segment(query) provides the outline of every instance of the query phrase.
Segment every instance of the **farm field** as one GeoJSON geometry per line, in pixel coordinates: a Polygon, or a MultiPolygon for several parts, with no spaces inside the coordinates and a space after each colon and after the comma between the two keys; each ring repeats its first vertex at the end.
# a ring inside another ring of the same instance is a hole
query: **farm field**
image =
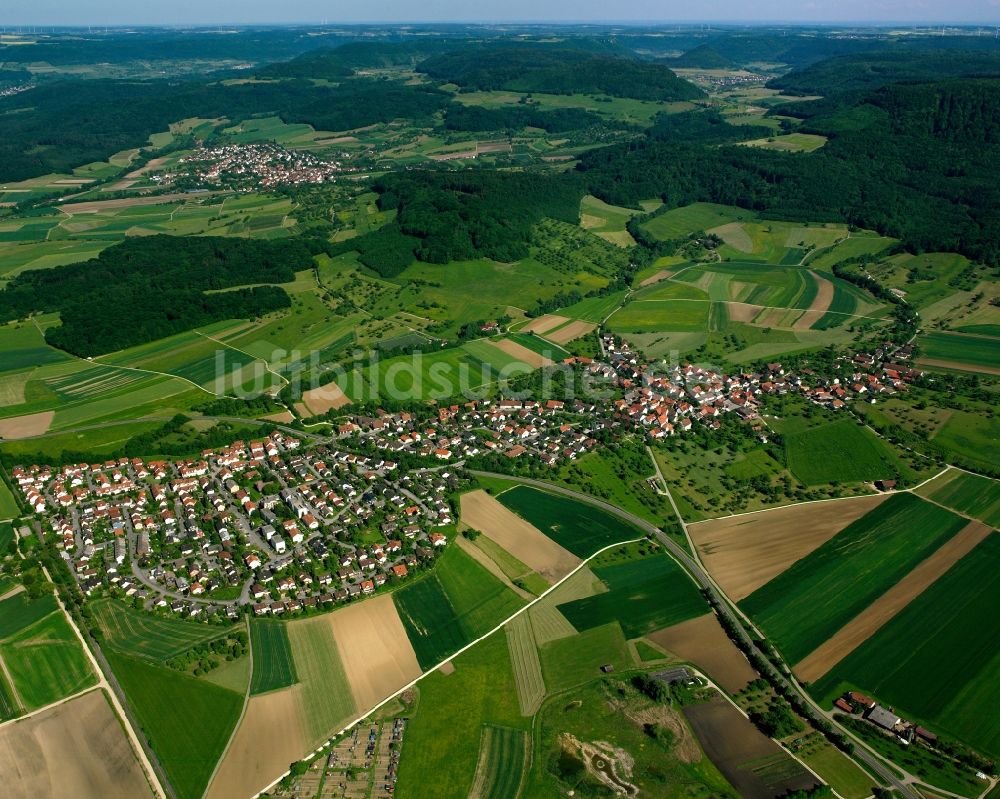
{"type": "Polygon", "coordinates": [[[516,684],[519,703],[522,715],[529,716],[536,712],[545,696],[546,691],[531,617],[527,612],[511,620],[504,628],[516,684]]]}
{"type": "Polygon", "coordinates": [[[1000,374],[1000,341],[996,337],[950,332],[930,332],[919,337],[917,343],[920,348],[918,363],[930,367],[942,367],[966,371],[979,371],[991,374],[1000,374]]]}
{"type": "Polygon", "coordinates": [[[610,544],[643,537],[641,532],[626,522],[600,509],[573,499],[556,495],[527,486],[518,486],[500,494],[498,499],[503,505],[578,557],[585,558],[602,548],[610,544]]]}
{"type": "Polygon", "coordinates": [[[59,608],[53,595],[46,595],[38,599],[30,599],[26,592],[22,592],[0,601],[0,639],[6,638],[17,633],[47,616],[59,608]]]}
{"type": "Polygon", "coordinates": [[[0,728],[0,771],[5,775],[4,795],[10,799],[35,799],[42,796],[71,796],[77,799],[152,799],[153,793],[122,726],[103,690],[94,690],[70,701],[48,709],[26,720],[0,728]]]}
{"type": "Polygon", "coordinates": [[[0,479],[0,519],[10,519],[16,517],[20,512],[20,508],[11,490],[8,486],[6,482],[0,479]]]}
{"type": "Polygon", "coordinates": [[[744,655],[732,642],[722,628],[714,613],[707,613],[675,624],[647,635],[647,639],[666,651],[694,664],[727,692],[733,694],[745,688],[748,683],[756,678],[757,674],[744,655]]]}
{"type": "Polygon", "coordinates": [[[685,706],[684,715],[693,728],[706,754],[745,799],[770,799],[787,791],[808,790],[818,784],[815,778],[781,749],[778,745],[766,737],[726,699],[720,697],[711,701],[685,706]]]}
{"type": "Polygon", "coordinates": [[[705,567],[730,599],[738,602],[777,576],[835,535],[847,525],[875,508],[888,498],[884,495],[870,495],[826,502],[794,505],[788,507],[694,523],[689,526],[689,533],[705,567]]]}
{"type": "Polygon", "coordinates": [[[1000,536],[995,531],[811,688],[813,695],[829,704],[848,686],[874,694],[879,699],[893,705],[900,714],[920,721],[936,732],[953,737],[991,757],[1000,756],[1000,724],[995,714],[977,712],[977,708],[993,706],[1000,700],[1000,684],[997,680],[999,638],[997,626],[992,622],[1000,597],[1000,536]],[[927,674],[936,674],[935,680],[927,682],[927,674]]]}
{"type": "Polygon", "coordinates": [[[608,591],[594,596],[559,605],[558,610],[581,632],[615,621],[619,622],[627,639],[636,638],[701,614],[706,608],[705,602],[692,581],[679,565],[665,554],[659,553],[616,564],[592,569],[595,575],[608,587],[608,591]]]}
{"type": "Polygon", "coordinates": [[[479,759],[476,769],[476,774],[470,796],[476,799],[518,799],[528,756],[528,734],[523,730],[484,724],[481,734],[479,759]]]}
{"type": "Polygon", "coordinates": [[[630,218],[641,212],[632,209],[610,205],[593,196],[587,195],[581,202],[581,227],[590,231],[615,244],[622,246],[632,246],[635,242],[626,229],[626,224],[630,218]]]}
{"type": "Polygon", "coordinates": [[[916,493],[938,503],[979,519],[994,527],[1000,527],[1000,482],[983,476],[953,469],[936,479],[916,489],[916,493]]]}
{"type": "Polygon", "coordinates": [[[756,216],[755,212],[735,207],[708,203],[697,203],[674,209],[657,214],[641,224],[643,228],[658,239],[665,240],[680,238],[696,231],[703,231],[736,221],[754,220],[756,216]]]}
{"type": "Polygon", "coordinates": [[[239,718],[244,699],[242,695],[207,682],[109,649],[106,654],[130,705],[180,799],[200,799],[202,794],[239,718]]]}
{"type": "Polygon", "coordinates": [[[250,621],[250,636],[253,658],[250,694],[258,694],[290,686],[296,682],[296,674],[288,632],[288,625],[283,622],[255,620],[250,621]]]}
{"type": "Polygon", "coordinates": [[[216,627],[198,622],[166,617],[161,617],[132,609],[117,600],[99,600],[92,604],[95,618],[104,635],[106,642],[125,654],[157,662],[163,662],[184,652],[197,644],[212,640],[226,634],[230,628],[216,627]]]}
{"type": "Polygon", "coordinates": [[[42,707],[79,692],[96,683],[97,679],[79,640],[60,609],[0,642],[0,656],[24,711],[29,711],[42,707]]]}
{"type": "Polygon", "coordinates": [[[607,323],[611,330],[622,334],[655,332],[663,330],[686,332],[707,330],[709,318],[709,305],[703,302],[680,300],[635,300],[613,314],[607,323]]]}
{"type": "Polygon", "coordinates": [[[851,419],[842,419],[806,429],[792,429],[779,425],[778,430],[783,434],[788,467],[796,477],[808,486],[834,482],[866,482],[884,478],[891,478],[900,467],[899,458],[884,443],[868,430],[859,426],[851,419]]]}
{"type": "Polygon", "coordinates": [[[616,621],[601,626],[593,627],[575,635],[540,644],[539,652],[546,688],[550,695],[596,679],[601,675],[601,666],[611,664],[616,671],[628,670],[633,664],[633,658],[620,625],[616,621]]]}
{"type": "Polygon", "coordinates": [[[906,577],[916,565],[928,557],[966,525],[966,520],[942,508],[929,504],[914,495],[906,493],[896,495],[851,524],[740,602],[739,607],[751,617],[779,648],[790,662],[797,662],[810,653],[880,596],[906,577]]]}

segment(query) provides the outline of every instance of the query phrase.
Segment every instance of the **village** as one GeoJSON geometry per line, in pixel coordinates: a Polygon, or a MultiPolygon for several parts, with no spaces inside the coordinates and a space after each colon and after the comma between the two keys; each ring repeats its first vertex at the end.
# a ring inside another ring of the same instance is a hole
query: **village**
{"type": "Polygon", "coordinates": [[[349,416],[330,437],[306,444],[287,429],[176,461],[122,458],[94,464],[16,466],[11,474],[30,507],[52,536],[85,596],[117,595],[138,607],[189,616],[238,618],[245,605],[258,617],[313,611],[375,593],[428,567],[457,531],[454,499],[468,481],[462,467],[469,461],[494,456],[509,460],[530,459],[551,467],[597,449],[602,431],[638,431],[653,440],[685,434],[697,425],[717,430],[725,413],[751,424],[765,441],[768,430],[757,409],[766,396],[797,393],[830,410],[901,391],[917,373],[905,365],[907,348],[844,357],[840,366],[847,379],[789,373],[777,362],[762,371],[730,375],[690,364],[669,366],[661,376],[621,339],[605,334],[602,359],[570,358],[571,364],[604,381],[615,395],[609,400],[484,399],[427,409],[349,416]],[[420,466],[402,469],[400,459],[420,466]]]}

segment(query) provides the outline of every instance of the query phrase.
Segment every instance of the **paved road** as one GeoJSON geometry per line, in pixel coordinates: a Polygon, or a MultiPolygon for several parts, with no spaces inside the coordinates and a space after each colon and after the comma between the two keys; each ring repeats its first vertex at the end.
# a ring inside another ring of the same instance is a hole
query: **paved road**
{"type": "MultiPolygon", "coordinates": [[[[755,645],[739,619],[701,566],[684,550],[653,524],[629,512],[589,495],[544,481],[489,472],[470,470],[473,475],[514,480],[572,498],[597,507],[624,519],[645,532],[654,536],[663,544],[676,560],[684,566],[703,590],[708,594],[719,613],[729,620],[748,649],[753,650],[755,645]]],[[[907,799],[923,799],[915,790],[888,770],[878,759],[851,736],[857,743],[853,754],[886,783],[899,792],[907,799]]],[[[771,672],[777,681],[786,687],[816,713],[817,717],[834,725],[839,732],[848,732],[834,722],[826,718],[821,709],[794,683],[778,672],[771,672]]]]}

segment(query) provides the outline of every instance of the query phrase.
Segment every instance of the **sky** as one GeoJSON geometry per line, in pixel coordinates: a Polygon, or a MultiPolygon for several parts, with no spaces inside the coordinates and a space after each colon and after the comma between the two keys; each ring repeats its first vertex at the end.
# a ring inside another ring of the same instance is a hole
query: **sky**
{"type": "Polygon", "coordinates": [[[496,3],[469,0],[231,0],[0,0],[0,25],[175,25],[260,24],[288,22],[328,23],[391,22],[615,21],[620,22],[786,22],[951,23],[1000,24],[1000,0],[696,0],[629,0],[613,4],[605,0],[506,0],[496,3]]]}

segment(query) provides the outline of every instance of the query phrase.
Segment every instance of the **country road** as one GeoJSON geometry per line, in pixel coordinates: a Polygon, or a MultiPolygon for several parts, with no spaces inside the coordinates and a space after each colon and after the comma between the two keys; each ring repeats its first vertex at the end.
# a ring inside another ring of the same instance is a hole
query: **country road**
{"type": "MultiPolygon", "coordinates": [[[[737,631],[744,645],[753,651],[753,641],[746,632],[740,619],[730,606],[728,600],[716,586],[702,566],[655,525],[625,510],[586,494],[541,480],[474,470],[469,470],[473,475],[512,480],[566,496],[602,509],[627,521],[642,530],[656,537],[679,563],[685,568],[710,598],[720,614],[725,616],[737,631]]],[[[910,776],[901,781],[872,753],[855,737],[827,717],[820,707],[795,683],[779,672],[771,671],[777,681],[798,697],[808,707],[812,708],[818,719],[831,723],[840,732],[848,735],[855,744],[854,755],[889,785],[907,799],[923,799],[909,784],[910,776]]],[[[679,521],[687,536],[685,524],[678,513],[679,521]]],[[[676,509],[670,496],[672,506],[676,509]]]]}

